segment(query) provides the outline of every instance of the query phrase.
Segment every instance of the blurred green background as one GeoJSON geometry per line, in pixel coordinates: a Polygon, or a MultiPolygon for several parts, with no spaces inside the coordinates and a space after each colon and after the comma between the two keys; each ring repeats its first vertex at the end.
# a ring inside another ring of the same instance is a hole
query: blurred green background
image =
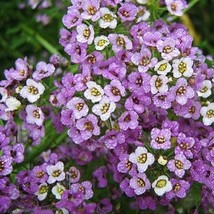
{"type": "MultiPolygon", "coordinates": [[[[53,6],[39,11],[37,10],[33,10],[27,3],[27,0],[0,0],[0,72],[0,78],[2,78],[4,69],[14,66],[14,62],[17,58],[27,56],[29,59],[44,60],[49,56],[56,51],[63,53],[62,49],[58,43],[59,37],[59,30],[62,26],[61,19],[66,12],[66,8],[70,5],[70,0],[52,0],[53,5],[58,5],[57,7],[53,6]],[[36,22],[35,17],[37,13],[46,14],[50,17],[50,24],[46,25],[36,22]],[[23,3],[27,5],[21,10],[19,7],[23,7],[23,3]]],[[[213,32],[214,24],[214,2],[211,0],[199,0],[184,18],[176,20],[182,22],[188,26],[195,40],[195,45],[199,46],[204,52],[206,54],[214,55],[214,36],[213,32]]]]}

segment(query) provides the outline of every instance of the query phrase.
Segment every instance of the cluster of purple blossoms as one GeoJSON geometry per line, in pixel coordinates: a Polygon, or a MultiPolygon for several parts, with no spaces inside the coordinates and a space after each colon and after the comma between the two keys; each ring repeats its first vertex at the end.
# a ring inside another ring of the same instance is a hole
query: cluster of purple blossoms
{"type": "MultiPolygon", "coordinates": [[[[60,43],[70,58],[70,62],[57,55],[52,56],[49,63],[39,62],[34,67],[28,63],[26,58],[17,60],[14,68],[5,71],[6,80],[0,82],[0,117],[6,124],[0,127],[0,202],[0,212],[65,213],[118,213],[123,204],[123,196],[130,204],[130,209],[145,210],[155,210],[159,205],[168,206],[168,211],[174,208],[173,202],[186,197],[194,184],[202,185],[202,206],[213,208],[214,198],[214,132],[212,126],[214,119],[214,104],[212,93],[214,82],[214,68],[207,65],[207,59],[198,48],[192,46],[192,38],[184,26],[176,23],[169,25],[160,20],[155,20],[153,25],[149,25],[149,5],[146,0],[129,1],[115,0],[71,0],[71,5],[62,19],[65,28],[60,31],[60,43]],[[30,154],[24,159],[24,150],[30,154]],[[8,183],[10,178],[15,183],[8,183]],[[37,162],[33,160],[38,156],[37,162]],[[115,182],[119,184],[117,189],[115,182]]],[[[188,6],[184,0],[166,0],[161,2],[172,15],[182,15],[182,10],[188,6]]]]}

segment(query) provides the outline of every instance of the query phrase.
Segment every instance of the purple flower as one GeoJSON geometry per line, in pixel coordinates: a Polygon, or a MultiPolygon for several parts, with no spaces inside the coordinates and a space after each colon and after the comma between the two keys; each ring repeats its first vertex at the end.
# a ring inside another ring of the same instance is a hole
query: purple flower
{"type": "Polygon", "coordinates": [[[145,33],[143,37],[143,40],[145,45],[155,47],[157,42],[157,41],[161,39],[162,35],[160,32],[153,32],[149,31],[145,33]]]}
{"type": "Polygon", "coordinates": [[[109,34],[108,38],[111,43],[113,46],[112,45],[112,50],[116,53],[123,49],[127,50],[131,50],[133,46],[131,40],[126,36],[122,34],[109,34]]]}
{"type": "Polygon", "coordinates": [[[133,167],[133,163],[130,161],[129,160],[129,155],[127,154],[121,154],[119,157],[120,162],[118,163],[117,168],[119,172],[124,173],[125,173],[129,172],[132,168],[133,167]]]}
{"type": "Polygon", "coordinates": [[[94,135],[99,135],[100,133],[100,129],[98,125],[97,126],[98,121],[97,117],[95,115],[91,114],[90,113],[87,117],[79,119],[76,123],[76,127],[79,131],[80,130],[81,137],[85,140],[91,139],[90,138],[94,135]]]}
{"type": "Polygon", "coordinates": [[[105,198],[101,200],[100,200],[98,204],[97,205],[96,209],[96,213],[103,214],[109,213],[111,212],[113,207],[110,200],[111,199],[105,198]]]}
{"type": "Polygon", "coordinates": [[[137,113],[134,111],[127,111],[123,113],[118,120],[120,122],[118,122],[120,129],[124,130],[131,129],[135,129],[138,125],[138,117],[139,117],[137,113]]]}
{"type": "Polygon", "coordinates": [[[146,106],[149,106],[151,104],[151,100],[150,97],[146,96],[144,93],[140,92],[133,92],[130,97],[129,96],[127,100],[126,98],[125,107],[126,109],[130,111],[133,110],[138,113],[139,113],[139,114],[144,112],[146,106]]]}
{"type": "Polygon", "coordinates": [[[81,183],[76,183],[71,185],[70,190],[74,193],[78,192],[82,192],[83,196],[84,199],[87,200],[93,197],[92,185],[90,181],[85,181],[81,183]]]}
{"type": "Polygon", "coordinates": [[[150,182],[144,173],[140,173],[135,176],[133,176],[130,180],[130,187],[132,187],[133,188],[135,193],[137,194],[135,195],[142,195],[145,191],[150,189],[151,188],[151,184],[150,182]]]}
{"type": "Polygon", "coordinates": [[[7,213],[7,211],[9,208],[11,203],[11,199],[9,197],[5,196],[2,196],[1,194],[0,199],[0,203],[1,201],[0,206],[0,213],[7,213]]]}
{"type": "Polygon", "coordinates": [[[64,28],[63,27],[60,31],[60,36],[59,43],[64,47],[65,47],[70,43],[75,42],[76,38],[76,34],[77,34],[75,30],[71,31],[71,32],[67,30],[64,28]]]}
{"type": "Polygon", "coordinates": [[[33,72],[33,76],[32,74],[34,80],[39,81],[44,78],[47,77],[51,76],[54,73],[55,69],[54,65],[50,64],[46,64],[46,63],[42,61],[38,63],[37,63],[36,67],[36,71],[33,72]]]}
{"type": "Polygon", "coordinates": [[[35,166],[31,172],[31,176],[35,178],[35,180],[39,182],[40,183],[42,183],[47,182],[48,178],[48,176],[46,170],[47,165],[48,164],[44,163],[43,164],[39,166],[35,166]]]}
{"type": "Polygon", "coordinates": [[[130,180],[127,178],[124,179],[124,180],[120,182],[120,187],[123,192],[125,192],[125,193],[128,197],[132,197],[135,196],[135,192],[134,192],[133,188],[130,187],[130,180]]]}
{"type": "Polygon", "coordinates": [[[171,199],[175,197],[181,198],[185,198],[188,190],[189,190],[190,186],[190,183],[184,180],[180,180],[174,179],[173,178],[170,180],[172,184],[172,189],[171,191],[166,193],[166,198],[171,199]]]}
{"type": "Polygon", "coordinates": [[[136,65],[138,66],[139,73],[140,72],[145,72],[149,70],[150,68],[154,67],[157,62],[158,62],[157,58],[153,57],[152,59],[152,55],[150,50],[144,47],[143,46],[140,53],[137,53],[139,52],[134,53],[132,57],[131,58],[132,62],[136,65]]]}
{"type": "Polygon", "coordinates": [[[15,61],[15,67],[16,69],[11,72],[11,77],[15,80],[22,81],[20,80],[25,80],[27,77],[29,73],[29,67],[27,63],[27,58],[25,57],[24,59],[20,59],[20,58],[15,61]]]}
{"type": "Polygon", "coordinates": [[[171,135],[171,131],[168,129],[160,129],[162,130],[155,128],[153,128],[151,132],[151,139],[152,137],[151,143],[151,147],[155,149],[162,149],[166,150],[171,148],[171,141],[170,143],[171,135]]]}
{"type": "Polygon", "coordinates": [[[99,141],[100,142],[104,143],[108,149],[113,149],[119,144],[123,144],[125,141],[125,135],[122,133],[118,131],[112,130],[108,131],[107,131],[105,135],[100,138],[99,141]]]}
{"type": "Polygon", "coordinates": [[[129,90],[133,92],[133,91],[137,92],[135,91],[139,91],[141,92],[142,90],[146,93],[150,92],[151,88],[150,83],[151,76],[147,73],[134,72],[130,72],[132,73],[128,75],[128,86],[129,90]]]}
{"type": "Polygon", "coordinates": [[[11,156],[7,155],[4,155],[0,157],[0,176],[4,176],[10,174],[12,171],[13,170],[12,163],[13,160],[11,156]]]}
{"type": "Polygon", "coordinates": [[[69,180],[71,183],[75,183],[79,181],[80,179],[80,175],[81,177],[80,172],[76,167],[70,167],[68,172],[67,173],[69,176],[69,180]]]}
{"type": "Polygon", "coordinates": [[[138,10],[137,6],[135,4],[131,3],[125,3],[123,4],[122,4],[120,8],[118,10],[118,14],[121,19],[122,22],[129,21],[133,21],[135,18],[137,14],[138,10]]]}
{"type": "Polygon", "coordinates": [[[24,159],[24,148],[23,144],[16,144],[13,146],[6,146],[2,148],[3,154],[6,155],[10,156],[12,157],[14,162],[19,163],[21,163],[24,159]]]}
{"type": "Polygon", "coordinates": [[[183,133],[179,133],[177,137],[177,145],[175,149],[175,154],[179,154],[183,153],[187,158],[193,158],[193,154],[191,150],[190,149],[194,146],[195,142],[194,138],[190,137],[185,137],[187,136],[183,133]]]}
{"type": "Polygon", "coordinates": [[[26,112],[27,114],[26,119],[27,123],[31,124],[35,124],[39,126],[42,126],[44,121],[44,115],[41,109],[38,107],[34,105],[27,105],[26,108],[26,112]]]}
{"type": "Polygon", "coordinates": [[[177,98],[175,98],[178,104],[179,103],[181,105],[185,105],[187,103],[188,99],[190,99],[194,97],[195,95],[195,93],[193,89],[189,86],[188,85],[187,80],[185,78],[181,78],[177,80],[176,85],[176,86],[171,87],[169,92],[173,94],[177,98]]]}
{"type": "Polygon", "coordinates": [[[154,96],[153,97],[153,101],[155,106],[158,107],[165,109],[169,109],[171,107],[172,103],[175,99],[175,96],[172,94],[168,92],[163,92],[165,93],[158,93],[154,96]]]}
{"type": "Polygon", "coordinates": [[[139,208],[144,210],[148,209],[152,210],[156,210],[156,203],[155,199],[151,196],[145,196],[141,197],[138,197],[137,200],[139,207],[139,208]]]}
{"type": "Polygon", "coordinates": [[[169,170],[170,171],[176,173],[174,174],[181,178],[184,176],[186,170],[190,169],[191,165],[191,162],[188,160],[187,159],[183,154],[179,154],[175,155],[174,159],[170,160],[167,165],[167,166],[169,170]]]}
{"type": "Polygon", "coordinates": [[[65,26],[69,29],[75,26],[78,26],[82,21],[82,17],[81,19],[80,12],[78,10],[73,7],[71,8],[70,9],[67,14],[63,16],[62,21],[65,26]]]}
{"type": "Polygon", "coordinates": [[[70,138],[72,139],[75,144],[79,144],[83,142],[84,140],[81,134],[81,131],[74,127],[70,127],[70,128],[67,133],[70,138]]]}
{"type": "Polygon", "coordinates": [[[124,97],[126,92],[125,89],[119,80],[115,79],[116,80],[112,80],[109,85],[106,85],[104,89],[105,94],[108,96],[110,101],[117,102],[122,98],[120,97],[124,97]]]}
{"type": "Polygon", "coordinates": [[[100,167],[93,172],[93,177],[97,180],[98,184],[96,185],[100,188],[103,188],[107,186],[107,177],[106,179],[107,173],[107,168],[104,166],[102,166],[100,167]]]}

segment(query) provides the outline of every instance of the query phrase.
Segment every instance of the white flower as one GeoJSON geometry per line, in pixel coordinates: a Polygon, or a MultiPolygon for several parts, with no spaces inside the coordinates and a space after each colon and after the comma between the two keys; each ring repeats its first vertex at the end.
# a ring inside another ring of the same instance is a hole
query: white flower
{"type": "Polygon", "coordinates": [[[27,105],[26,108],[26,114],[27,112],[26,118],[26,122],[30,124],[35,124],[39,126],[42,126],[44,121],[45,117],[41,109],[41,108],[38,107],[34,105],[27,105]]]}
{"type": "Polygon", "coordinates": [[[21,106],[21,102],[14,97],[8,97],[7,99],[6,97],[5,103],[7,107],[5,110],[7,112],[8,111],[12,111],[16,110],[21,106]]]}
{"type": "Polygon", "coordinates": [[[151,79],[150,80],[151,90],[152,94],[155,94],[159,92],[163,93],[168,91],[168,87],[167,83],[168,81],[168,77],[163,75],[157,76],[158,75],[153,75],[151,79]]]}
{"type": "Polygon", "coordinates": [[[110,101],[108,97],[106,96],[104,96],[100,102],[92,107],[92,112],[97,115],[100,116],[100,117],[102,121],[106,121],[111,115],[112,111],[113,113],[116,107],[116,104],[114,102],[110,101]]]}
{"type": "Polygon", "coordinates": [[[35,82],[33,79],[27,79],[26,84],[27,85],[23,87],[20,91],[20,95],[24,98],[28,99],[28,101],[32,103],[37,101],[44,92],[45,91],[45,87],[40,83],[35,82]]]}
{"type": "Polygon", "coordinates": [[[6,89],[2,87],[0,87],[0,103],[5,102],[6,98],[8,97],[8,93],[6,89]]]}
{"type": "Polygon", "coordinates": [[[168,75],[166,74],[170,72],[172,67],[168,62],[167,60],[163,60],[159,62],[155,65],[154,70],[157,71],[158,74],[163,75],[168,75]]]}
{"type": "Polygon", "coordinates": [[[137,0],[138,3],[143,4],[145,4],[149,1],[147,0],[137,0]]]}
{"type": "Polygon", "coordinates": [[[131,153],[129,156],[129,161],[135,164],[137,164],[137,168],[139,172],[145,172],[147,170],[148,166],[153,164],[155,160],[154,156],[150,153],[148,153],[147,149],[144,147],[137,147],[134,153],[131,153]]]}
{"type": "Polygon", "coordinates": [[[212,91],[211,92],[212,86],[212,84],[210,80],[205,80],[202,82],[202,86],[203,85],[201,90],[197,92],[198,96],[205,98],[209,97],[211,95],[212,91]]]}
{"type": "Polygon", "coordinates": [[[139,23],[137,22],[145,21],[149,18],[150,14],[150,12],[146,9],[148,8],[144,7],[140,6],[138,10],[138,16],[140,17],[138,17],[136,22],[139,23]]]}
{"type": "Polygon", "coordinates": [[[112,29],[116,28],[117,24],[117,16],[108,9],[109,8],[104,7],[100,9],[101,18],[99,20],[99,24],[101,28],[106,28],[108,27],[112,29]]]}
{"type": "Polygon", "coordinates": [[[163,166],[167,164],[167,162],[168,162],[166,157],[161,155],[160,155],[158,159],[158,163],[161,165],[163,165],[163,166]]]}
{"type": "Polygon", "coordinates": [[[62,208],[58,210],[54,213],[57,214],[69,214],[69,211],[67,209],[63,208],[62,208]]]}
{"type": "Polygon", "coordinates": [[[54,183],[56,181],[61,181],[65,179],[64,165],[63,162],[60,161],[58,162],[54,165],[51,165],[47,166],[47,172],[49,176],[48,180],[46,181],[50,184],[54,183]]]}
{"type": "Polygon", "coordinates": [[[56,183],[58,184],[54,186],[51,191],[52,191],[52,192],[56,198],[57,199],[61,199],[62,195],[65,190],[65,187],[62,185],[58,183],[56,183]]]}
{"type": "Polygon", "coordinates": [[[172,185],[167,176],[163,175],[159,176],[152,184],[152,188],[153,187],[155,192],[158,196],[162,196],[163,194],[172,190],[172,185]]]}
{"type": "Polygon", "coordinates": [[[101,100],[104,93],[104,91],[101,86],[92,81],[87,82],[86,84],[88,88],[84,93],[84,96],[88,99],[92,101],[94,103],[99,102],[101,100]]]}
{"type": "Polygon", "coordinates": [[[173,60],[173,65],[172,63],[173,69],[173,76],[176,78],[180,78],[182,76],[187,77],[191,77],[193,73],[193,67],[192,69],[193,64],[193,60],[191,58],[187,57],[179,59],[177,59],[173,60]]]}
{"type": "Polygon", "coordinates": [[[94,37],[94,29],[92,25],[87,26],[86,24],[80,24],[82,25],[78,25],[76,29],[77,33],[77,36],[76,37],[78,42],[82,43],[86,43],[87,42],[88,44],[92,44],[94,37]]]}
{"type": "Polygon", "coordinates": [[[37,195],[38,200],[41,201],[45,199],[48,193],[48,186],[46,182],[45,182],[41,184],[40,183],[38,191],[33,194],[37,195]]]}
{"type": "Polygon", "coordinates": [[[99,36],[98,36],[94,39],[95,49],[98,50],[102,50],[107,46],[110,44],[108,37],[107,37],[103,35],[99,36]]]}
{"type": "Polygon", "coordinates": [[[203,117],[203,123],[208,126],[212,124],[214,121],[214,103],[210,103],[207,107],[202,107],[200,112],[203,117]]]}

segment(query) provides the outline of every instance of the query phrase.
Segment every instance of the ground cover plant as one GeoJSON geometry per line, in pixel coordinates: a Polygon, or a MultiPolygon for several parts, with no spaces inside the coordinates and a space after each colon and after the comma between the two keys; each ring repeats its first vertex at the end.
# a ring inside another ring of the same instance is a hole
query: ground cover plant
{"type": "MultiPolygon", "coordinates": [[[[202,50],[193,44],[193,38],[186,26],[177,22],[178,17],[189,11],[198,1],[194,0],[187,2],[183,0],[79,0],[63,1],[39,0],[35,1],[29,0],[20,2],[16,5],[23,14],[26,8],[35,11],[31,23],[39,22],[43,26],[37,33],[31,29],[29,24],[21,23],[15,31],[20,31],[25,35],[30,35],[41,44],[33,43],[38,49],[39,55],[26,49],[30,56],[17,57],[13,67],[4,70],[4,76],[0,83],[0,213],[77,213],[99,213],[214,213],[214,193],[214,98],[213,93],[214,77],[213,56],[203,54],[202,50]],[[59,41],[46,40],[39,32],[46,29],[49,35],[59,32],[59,41]],[[55,24],[56,16],[61,24],[55,24]]],[[[14,44],[16,48],[22,46],[26,41],[22,41],[14,44]]],[[[3,35],[0,40],[5,41],[3,35]]]]}

